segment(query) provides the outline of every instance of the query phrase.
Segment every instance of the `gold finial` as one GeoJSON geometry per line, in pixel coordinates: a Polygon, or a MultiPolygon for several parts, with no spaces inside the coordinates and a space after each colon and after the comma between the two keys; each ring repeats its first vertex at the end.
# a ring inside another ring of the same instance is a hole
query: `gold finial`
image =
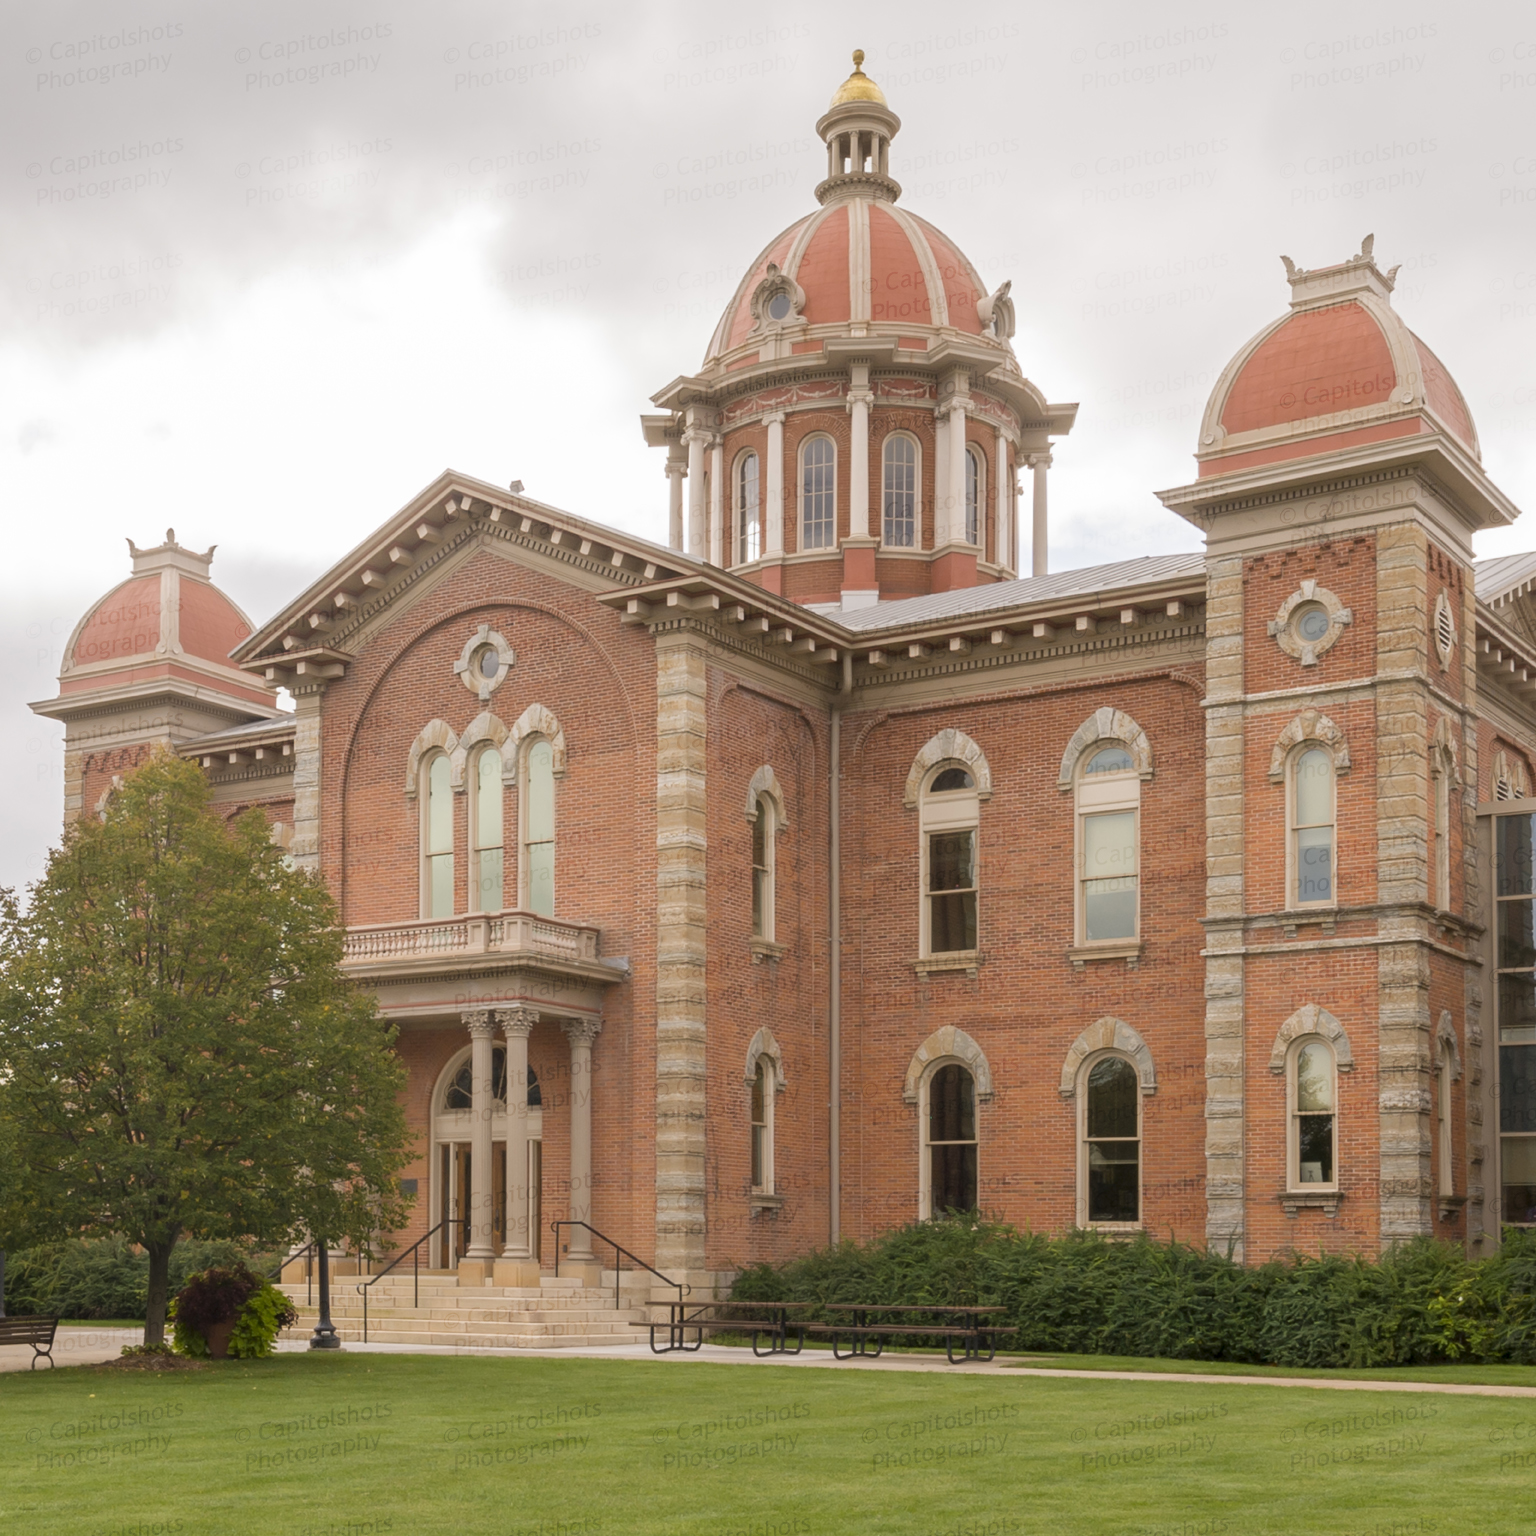
{"type": "Polygon", "coordinates": [[[831,106],[835,107],[849,102],[864,101],[876,103],[881,106],[886,106],[885,97],[876,84],[863,73],[862,66],[866,54],[863,49],[855,49],[852,54],[854,70],[832,99],[831,106]]]}

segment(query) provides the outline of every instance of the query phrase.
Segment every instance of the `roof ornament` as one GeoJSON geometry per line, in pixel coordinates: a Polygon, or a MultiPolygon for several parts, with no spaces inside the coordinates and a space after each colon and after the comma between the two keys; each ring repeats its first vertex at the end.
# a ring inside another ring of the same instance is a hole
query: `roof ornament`
{"type": "Polygon", "coordinates": [[[900,127],[900,120],[889,107],[882,91],[863,71],[864,50],[853,51],[854,70],[833,96],[828,109],[815,126],[828,150],[828,176],[815,188],[818,201],[824,204],[830,200],[858,196],[892,202],[899,199],[901,188],[889,175],[889,143],[900,127]]]}
{"type": "Polygon", "coordinates": [[[1011,279],[1003,283],[994,293],[977,301],[977,312],[980,322],[997,340],[1006,341],[1011,339],[1015,332],[1016,319],[1014,304],[1010,297],[1011,279]]]}
{"type": "Polygon", "coordinates": [[[1302,269],[1287,255],[1280,255],[1292,292],[1292,309],[1319,307],[1369,293],[1387,302],[1394,288],[1400,264],[1383,273],[1374,260],[1374,233],[1363,238],[1359,252],[1338,264],[1316,269],[1302,269]]]}
{"type": "Polygon", "coordinates": [[[759,331],[799,322],[806,299],[804,291],[793,278],[782,272],[776,263],[769,262],[765,275],[753,293],[750,305],[755,324],[754,328],[759,331]]]}

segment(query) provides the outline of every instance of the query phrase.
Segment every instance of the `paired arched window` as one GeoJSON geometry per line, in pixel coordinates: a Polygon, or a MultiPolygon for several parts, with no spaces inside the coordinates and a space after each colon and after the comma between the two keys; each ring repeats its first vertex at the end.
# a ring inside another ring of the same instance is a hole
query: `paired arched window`
{"type": "Polygon", "coordinates": [[[748,450],[737,459],[734,480],[734,505],[737,564],[758,560],[761,554],[760,462],[757,453],[748,450]]]}
{"type": "Polygon", "coordinates": [[[967,1067],[953,1062],[939,1066],[926,1080],[923,1110],[924,1158],[921,1215],[926,1218],[949,1212],[969,1212],[978,1207],[978,1146],[975,1081],[967,1067]]]}
{"type": "Polygon", "coordinates": [[[1336,809],[1334,760],[1330,751],[1321,745],[1304,745],[1291,758],[1290,814],[1290,888],[1294,906],[1333,905],[1336,899],[1335,866],[1336,809]]]}
{"type": "Polygon", "coordinates": [[[883,507],[882,539],[885,546],[901,548],[916,547],[918,530],[918,459],[916,442],[908,435],[897,433],[887,438],[882,451],[883,507]]]}
{"type": "Polygon", "coordinates": [[[756,814],[752,821],[752,930],[753,937],[772,942],[775,935],[775,807],[770,795],[758,795],[755,800],[756,814]]]}
{"type": "Polygon", "coordinates": [[[421,895],[423,915],[428,918],[450,917],[454,912],[454,817],[450,759],[446,753],[439,752],[430,757],[422,767],[425,793],[420,796],[422,807],[421,835],[422,863],[421,895]]]}
{"type": "Polygon", "coordinates": [[[1079,945],[1135,941],[1139,932],[1139,806],[1141,779],[1131,752],[1117,741],[1101,745],[1083,757],[1076,778],[1078,886],[1077,927],[1079,945]]]}
{"type": "Polygon", "coordinates": [[[1337,1063],[1332,1045],[1320,1036],[1302,1036],[1291,1044],[1288,1073],[1290,1106],[1288,1148],[1289,1185],[1293,1190],[1336,1189],[1337,1063]]]}
{"type": "Polygon", "coordinates": [[[472,856],[474,909],[483,912],[500,912],[503,908],[503,874],[504,862],[502,758],[500,751],[493,745],[482,749],[476,757],[474,779],[474,800],[471,817],[474,834],[472,856]]]}
{"type": "Polygon", "coordinates": [[[1077,1097],[1079,1107],[1079,1207],[1082,1224],[1134,1224],[1140,1222],[1141,1124],[1141,1085],[1135,1065],[1124,1055],[1111,1052],[1088,1058],[1080,1070],[1077,1097]]]}
{"type": "Polygon", "coordinates": [[[982,457],[974,447],[967,447],[965,451],[965,520],[964,535],[966,542],[977,546],[980,542],[980,533],[984,500],[984,471],[982,457]]]}
{"type": "Polygon", "coordinates": [[[920,815],[922,897],[921,928],[921,952],[924,957],[977,950],[979,881],[978,862],[979,797],[973,772],[961,763],[942,763],[931,770],[921,794],[920,815]]]}
{"type": "Polygon", "coordinates": [[[545,736],[531,738],[526,748],[519,795],[521,822],[521,908],[542,916],[553,916],[555,909],[555,823],[553,746],[545,736]]]}
{"type": "Polygon", "coordinates": [[[835,493],[836,461],[835,448],[830,438],[817,434],[807,439],[801,448],[801,548],[807,550],[833,547],[836,539],[836,497],[835,493]]]}

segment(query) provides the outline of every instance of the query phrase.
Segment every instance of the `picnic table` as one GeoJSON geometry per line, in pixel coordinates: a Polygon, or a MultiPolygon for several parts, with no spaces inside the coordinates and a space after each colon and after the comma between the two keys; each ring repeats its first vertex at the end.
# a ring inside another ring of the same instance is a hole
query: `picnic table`
{"type": "Polygon", "coordinates": [[[722,1301],[690,1304],[682,1301],[668,1302],[669,1318],[666,1323],[650,1322],[630,1325],[649,1329],[651,1352],[659,1354],[681,1350],[693,1352],[701,1349],[706,1333],[751,1332],[753,1353],[759,1357],[801,1353],[806,1326],[790,1314],[817,1306],[812,1302],[722,1301]],[[658,1346],[657,1333],[665,1333],[666,1342],[658,1346]],[[760,1347],[765,1339],[768,1347],[760,1347]]]}
{"type": "Polygon", "coordinates": [[[954,1364],[972,1359],[994,1359],[997,1335],[1016,1332],[1016,1327],[987,1323],[986,1318],[1008,1310],[1002,1306],[972,1306],[945,1304],[915,1305],[848,1303],[827,1303],[825,1311],[851,1314],[850,1321],[808,1326],[804,1331],[831,1336],[834,1357],[839,1360],[859,1357],[879,1358],[889,1337],[896,1335],[943,1338],[949,1363],[954,1364]],[[914,1325],[904,1320],[913,1313],[948,1319],[934,1324],[914,1325]],[[955,1350],[957,1341],[963,1344],[964,1352],[957,1361],[955,1350]],[[845,1354],[840,1347],[845,1338],[852,1345],[845,1354]]]}

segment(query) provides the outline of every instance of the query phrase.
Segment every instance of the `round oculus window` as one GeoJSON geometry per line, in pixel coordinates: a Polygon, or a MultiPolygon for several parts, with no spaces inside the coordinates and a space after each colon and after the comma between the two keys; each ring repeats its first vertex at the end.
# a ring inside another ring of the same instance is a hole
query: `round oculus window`
{"type": "Polygon", "coordinates": [[[475,658],[475,669],[483,679],[494,681],[501,670],[501,659],[497,648],[488,646],[482,649],[475,658]]]}
{"type": "Polygon", "coordinates": [[[1300,609],[1293,620],[1297,635],[1304,642],[1313,646],[1327,637],[1330,627],[1330,620],[1327,610],[1319,604],[1311,604],[1300,609]]]}
{"type": "Polygon", "coordinates": [[[781,321],[789,317],[792,309],[791,297],[786,293],[780,292],[773,295],[768,304],[767,309],[769,317],[776,321],[781,321]]]}

